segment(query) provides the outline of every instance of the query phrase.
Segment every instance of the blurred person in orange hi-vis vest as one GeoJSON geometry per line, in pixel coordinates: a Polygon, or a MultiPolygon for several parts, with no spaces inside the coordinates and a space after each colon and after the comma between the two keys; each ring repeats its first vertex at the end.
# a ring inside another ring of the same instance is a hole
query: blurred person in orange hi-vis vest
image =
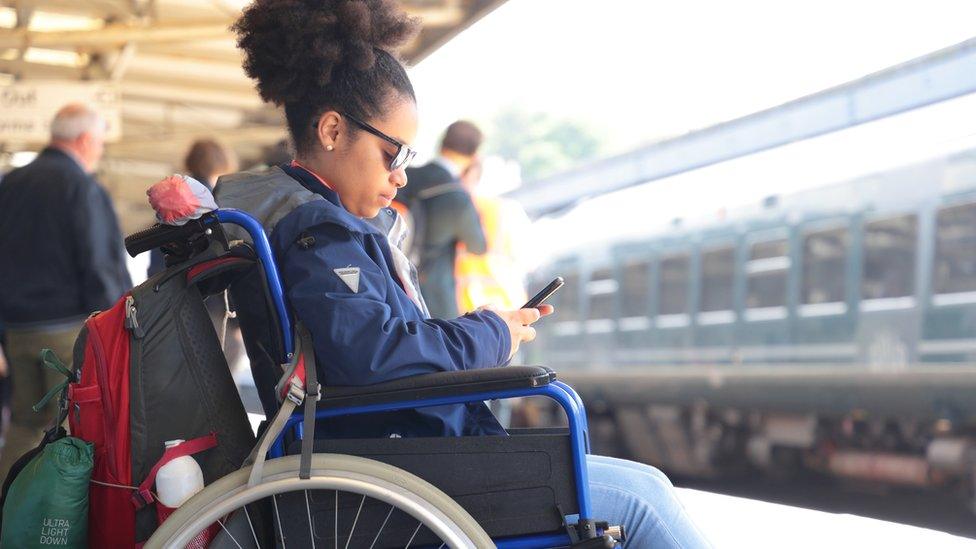
{"type": "Polygon", "coordinates": [[[530,221],[523,208],[516,201],[493,195],[480,186],[484,163],[477,157],[461,175],[461,184],[470,193],[481,222],[487,245],[487,252],[482,255],[467,253],[463,244],[459,244],[455,272],[459,311],[471,311],[486,304],[502,310],[516,309],[526,302],[527,294],[524,286],[526,273],[525,259],[530,231],[530,221]]]}

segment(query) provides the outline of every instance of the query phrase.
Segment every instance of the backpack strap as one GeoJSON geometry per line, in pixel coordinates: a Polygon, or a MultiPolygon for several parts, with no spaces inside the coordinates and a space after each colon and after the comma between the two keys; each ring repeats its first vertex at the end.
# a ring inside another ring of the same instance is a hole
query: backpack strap
{"type": "Polygon", "coordinates": [[[459,184],[458,180],[455,179],[448,182],[431,186],[419,191],[416,196],[417,199],[426,200],[455,190],[460,191],[464,190],[459,184]]]}
{"type": "Polygon", "coordinates": [[[255,264],[255,260],[238,256],[227,255],[209,260],[195,265],[186,270],[186,279],[188,285],[193,285],[227,271],[250,266],[255,264]]]}
{"type": "Polygon", "coordinates": [[[277,387],[279,394],[284,393],[279,410],[268,424],[257,444],[243,464],[252,466],[247,486],[252,487],[260,483],[268,450],[284,428],[292,413],[300,404],[304,404],[304,436],[302,442],[302,455],[300,463],[300,478],[306,479],[310,477],[311,459],[314,440],[316,403],[321,397],[321,391],[317,379],[316,364],[311,336],[299,321],[296,325],[296,340],[297,346],[292,360],[277,387]]]}
{"type": "Polygon", "coordinates": [[[154,483],[159,469],[174,459],[199,453],[217,446],[216,432],[208,435],[187,441],[174,447],[166,449],[162,456],[157,462],[132,496],[131,501],[138,510],[154,501],[150,488],[154,483]]]}
{"type": "Polygon", "coordinates": [[[306,384],[306,395],[304,405],[304,434],[301,445],[300,478],[306,480],[310,478],[311,461],[315,435],[316,405],[321,396],[321,387],[317,380],[317,371],[314,351],[309,332],[301,325],[299,331],[299,336],[306,354],[305,366],[306,384]]]}
{"type": "Polygon", "coordinates": [[[403,250],[412,264],[419,267],[425,263],[429,253],[426,249],[427,216],[426,205],[427,201],[438,196],[444,195],[454,192],[465,192],[456,178],[448,182],[436,184],[418,191],[407,198],[403,203],[410,214],[412,221],[407,238],[410,245],[404,246],[403,250]]]}
{"type": "Polygon", "coordinates": [[[41,352],[40,356],[45,367],[55,371],[64,375],[66,379],[49,390],[32,408],[35,413],[40,411],[54,396],[59,395],[58,408],[58,418],[54,424],[59,425],[67,416],[67,397],[69,388],[71,383],[77,381],[75,373],[68,369],[52,349],[44,348],[41,352]]]}

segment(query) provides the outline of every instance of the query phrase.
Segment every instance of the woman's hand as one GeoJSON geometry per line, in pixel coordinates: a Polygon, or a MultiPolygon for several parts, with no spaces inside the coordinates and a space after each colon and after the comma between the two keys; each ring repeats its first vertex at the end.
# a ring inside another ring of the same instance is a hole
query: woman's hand
{"type": "Polygon", "coordinates": [[[536,336],[536,331],[531,325],[542,317],[547,316],[553,313],[554,309],[552,305],[544,304],[537,308],[514,310],[516,311],[498,311],[486,306],[486,308],[493,311],[505,321],[510,332],[511,338],[511,347],[509,355],[509,360],[514,356],[522,342],[528,342],[534,340],[536,336]]]}

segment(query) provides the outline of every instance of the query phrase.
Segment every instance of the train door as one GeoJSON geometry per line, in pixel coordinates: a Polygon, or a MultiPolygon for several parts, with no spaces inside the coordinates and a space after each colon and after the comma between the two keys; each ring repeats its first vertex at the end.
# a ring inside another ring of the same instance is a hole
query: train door
{"type": "MultiPolygon", "coordinates": [[[[543,287],[550,280],[556,276],[562,276],[566,284],[550,300],[556,311],[554,315],[540,321],[536,331],[544,330],[545,336],[544,346],[546,355],[544,363],[558,369],[566,367],[578,367],[587,364],[582,312],[582,293],[584,289],[581,283],[580,270],[577,261],[567,261],[554,266],[543,280],[539,280],[539,288],[543,287]]],[[[530,292],[538,291],[533,288],[530,292]]]]}
{"type": "Polygon", "coordinates": [[[866,220],[862,231],[859,314],[857,338],[860,362],[875,371],[901,371],[916,360],[915,353],[919,336],[919,322],[916,275],[916,265],[918,254],[918,214],[910,214],[866,220]]]}
{"type": "Polygon", "coordinates": [[[745,238],[745,255],[742,272],[745,278],[745,291],[742,320],[739,324],[737,357],[742,363],[773,364],[790,359],[791,342],[789,288],[790,273],[792,262],[788,228],[752,233],[745,238]]]}
{"type": "Polygon", "coordinates": [[[920,359],[925,362],[963,362],[971,364],[976,362],[976,261],[976,201],[944,206],[937,211],[935,223],[935,247],[931,270],[931,303],[925,315],[922,341],[919,345],[920,359]]]}
{"type": "Polygon", "coordinates": [[[595,369],[609,369],[613,363],[613,349],[618,316],[617,309],[617,300],[619,285],[614,265],[608,261],[601,261],[591,266],[583,290],[585,301],[585,318],[584,327],[588,361],[588,366],[595,369]]]}
{"type": "Polygon", "coordinates": [[[698,290],[697,311],[695,317],[694,342],[694,360],[698,363],[728,363],[732,360],[737,318],[735,301],[736,273],[736,247],[734,241],[724,240],[706,243],[702,247],[698,290]]]}
{"type": "Polygon", "coordinates": [[[619,314],[614,349],[614,363],[619,364],[646,365],[648,353],[652,350],[652,290],[655,284],[652,257],[645,248],[622,248],[615,251],[615,261],[619,278],[618,302],[619,314]]]}
{"type": "Polygon", "coordinates": [[[689,249],[669,249],[661,254],[658,261],[658,271],[652,338],[653,350],[647,354],[648,362],[670,365],[688,362],[692,359],[691,348],[691,307],[694,287],[692,283],[692,256],[689,249]]]}
{"type": "Polygon", "coordinates": [[[851,247],[850,221],[846,218],[809,224],[801,230],[801,256],[799,305],[796,320],[795,343],[792,347],[790,357],[795,362],[815,364],[834,363],[848,363],[856,360],[857,350],[854,341],[855,315],[852,310],[853,290],[850,283],[853,266],[851,247]]]}

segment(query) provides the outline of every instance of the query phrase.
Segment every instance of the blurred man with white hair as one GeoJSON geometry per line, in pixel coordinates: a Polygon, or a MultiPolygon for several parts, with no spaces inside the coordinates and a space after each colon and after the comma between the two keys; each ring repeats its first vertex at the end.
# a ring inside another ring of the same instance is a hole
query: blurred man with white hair
{"type": "Polygon", "coordinates": [[[73,343],[85,319],[92,311],[108,309],[132,284],[126,268],[119,224],[109,196],[91,175],[103,155],[106,122],[97,112],[82,104],[69,104],[58,111],[51,124],[51,142],[31,163],[6,175],[0,185],[0,315],[6,326],[7,344],[6,353],[14,385],[11,409],[11,423],[0,459],[0,479],[4,478],[15,460],[39,441],[44,427],[53,417],[55,398],[41,413],[34,413],[30,408],[64,377],[43,367],[39,358],[41,348],[52,348],[67,363],[71,362],[73,343]]]}

